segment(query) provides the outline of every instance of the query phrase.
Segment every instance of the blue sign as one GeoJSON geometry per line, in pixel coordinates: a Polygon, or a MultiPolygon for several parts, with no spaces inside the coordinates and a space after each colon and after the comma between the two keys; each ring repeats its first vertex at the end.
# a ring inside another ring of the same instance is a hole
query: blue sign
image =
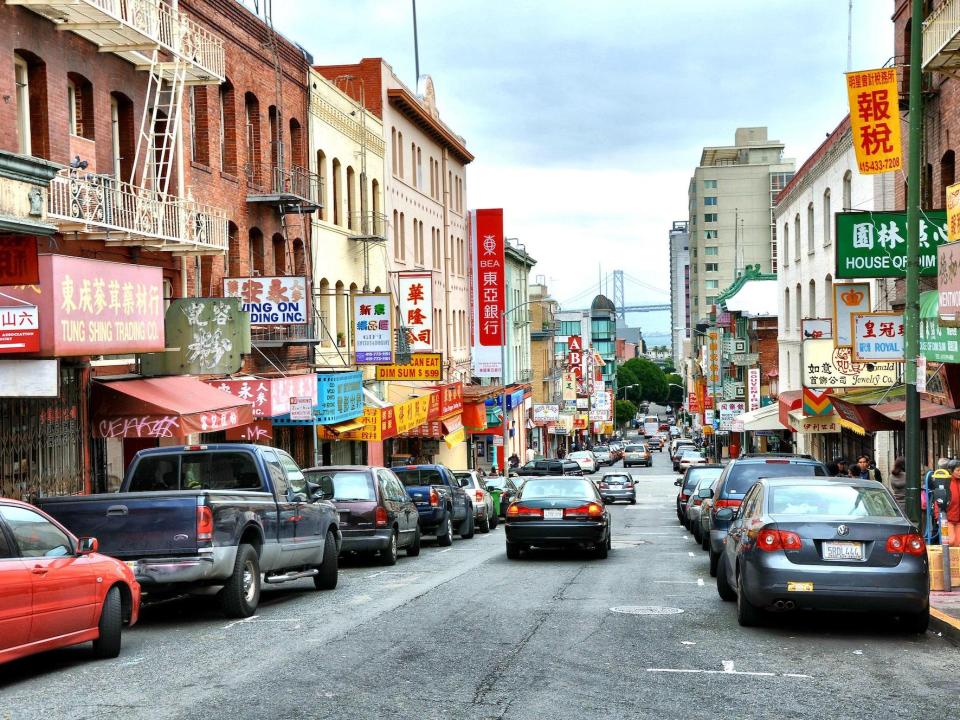
{"type": "Polygon", "coordinates": [[[340,373],[318,374],[318,399],[314,414],[316,422],[322,424],[330,424],[342,422],[356,418],[362,415],[364,410],[362,370],[340,373]]]}

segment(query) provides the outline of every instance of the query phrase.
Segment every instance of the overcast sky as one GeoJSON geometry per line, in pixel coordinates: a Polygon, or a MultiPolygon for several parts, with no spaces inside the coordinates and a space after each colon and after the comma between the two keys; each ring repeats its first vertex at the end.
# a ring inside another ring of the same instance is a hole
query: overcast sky
{"type": "MultiPolygon", "coordinates": [[[[520,238],[538,261],[533,273],[545,276],[552,294],[571,307],[587,306],[598,286],[598,276],[620,268],[627,274],[626,301],[633,304],[669,302],[668,233],[672,220],[687,219],[687,185],[704,145],[731,144],[737,126],[766,125],[799,166],[847,113],[843,73],[847,68],[848,0],[590,0],[418,0],[420,71],[433,77],[441,118],[465,138],[476,159],[468,168],[468,207],[503,207],[507,236],[520,238]]],[[[408,86],[415,87],[411,0],[274,0],[274,21],[279,30],[312,53],[318,65],[350,62],[381,55],[408,86]]],[[[853,0],[853,69],[880,67],[893,55],[892,1],[853,0]]],[[[636,316],[648,336],[669,333],[669,314],[636,316]]]]}

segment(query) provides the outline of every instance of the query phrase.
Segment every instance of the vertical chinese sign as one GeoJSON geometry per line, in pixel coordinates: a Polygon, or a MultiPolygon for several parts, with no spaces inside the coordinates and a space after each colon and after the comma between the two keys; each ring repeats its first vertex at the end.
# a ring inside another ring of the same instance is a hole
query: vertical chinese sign
{"type": "Polygon", "coordinates": [[[398,274],[399,305],[400,311],[399,323],[406,328],[408,342],[412,351],[430,351],[433,347],[433,314],[432,291],[432,272],[403,272],[398,274]]]}
{"type": "Polygon", "coordinates": [[[874,174],[903,169],[903,163],[896,69],[891,67],[879,69],[846,73],[851,125],[858,166],[861,174],[874,174]]]}
{"type": "Polygon", "coordinates": [[[472,212],[471,235],[473,271],[472,284],[474,317],[472,359],[475,377],[502,377],[501,349],[506,340],[502,335],[501,321],[505,310],[505,256],[503,230],[503,209],[480,209],[472,212]]]}
{"type": "Polygon", "coordinates": [[[948,241],[953,242],[960,240],[960,182],[946,187],[945,191],[946,197],[947,237],[948,241]]]}
{"type": "Polygon", "coordinates": [[[748,410],[751,412],[761,407],[761,384],[760,369],[755,367],[748,369],[747,376],[748,377],[747,384],[748,410]]]}
{"type": "Polygon", "coordinates": [[[355,347],[355,363],[360,364],[388,364],[393,362],[393,346],[392,307],[390,294],[377,294],[375,295],[354,295],[353,300],[353,312],[355,347]]]}
{"type": "Polygon", "coordinates": [[[711,396],[716,399],[720,391],[721,377],[721,357],[722,329],[714,327],[710,328],[706,331],[707,339],[707,345],[706,349],[707,357],[707,389],[711,396]]]}

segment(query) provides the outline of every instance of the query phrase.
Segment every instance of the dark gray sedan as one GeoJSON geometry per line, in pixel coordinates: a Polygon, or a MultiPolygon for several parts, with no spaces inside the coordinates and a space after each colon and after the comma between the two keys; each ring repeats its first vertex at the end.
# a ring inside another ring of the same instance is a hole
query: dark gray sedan
{"type": "Polygon", "coordinates": [[[623,472],[617,473],[609,472],[604,475],[599,484],[599,488],[603,501],[612,503],[621,500],[627,501],[631,504],[636,504],[636,499],[635,484],[632,475],[627,472],[623,472]]]}
{"type": "Polygon", "coordinates": [[[729,516],[730,526],[717,571],[717,590],[723,600],[737,600],[738,622],[744,626],[759,624],[770,611],[791,611],[796,609],[874,611],[900,616],[902,626],[910,632],[925,633],[929,622],[928,567],[925,543],[910,521],[904,517],[887,489],[875,481],[831,478],[769,478],[759,480],[747,493],[739,509],[721,508],[717,518],[729,516]]]}

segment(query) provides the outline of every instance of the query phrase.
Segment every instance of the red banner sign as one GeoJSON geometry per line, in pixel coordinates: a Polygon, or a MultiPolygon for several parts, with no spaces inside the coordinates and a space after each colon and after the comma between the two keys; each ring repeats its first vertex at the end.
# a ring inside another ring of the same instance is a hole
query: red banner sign
{"type": "Polygon", "coordinates": [[[252,403],[255,417],[277,417],[290,413],[290,398],[310,398],[314,407],[318,404],[318,385],[316,373],[275,378],[258,378],[231,380],[211,380],[207,382],[218,389],[252,403]]]}
{"type": "Polygon", "coordinates": [[[0,285],[34,285],[39,283],[39,274],[37,240],[35,236],[2,236],[0,240],[0,285]]]}
{"type": "Polygon", "coordinates": [[[500,319],[505,309],[505,255],[503,231],[503,209],[476,210],[476,246],[473,250],[477,259],[477,274],[474,278],[474,285],[476,289],[476,305],[479,315],[477,328],[478,342],[480,346],[501,346],[504,342],[501,333],[500,319]]]}
{"type": "Polygon", "coordinates": [[[38,310],[35,306],[20,306],[0,307],[0,354],[37,352],[40,346],[40,336],[38,310]]]}

